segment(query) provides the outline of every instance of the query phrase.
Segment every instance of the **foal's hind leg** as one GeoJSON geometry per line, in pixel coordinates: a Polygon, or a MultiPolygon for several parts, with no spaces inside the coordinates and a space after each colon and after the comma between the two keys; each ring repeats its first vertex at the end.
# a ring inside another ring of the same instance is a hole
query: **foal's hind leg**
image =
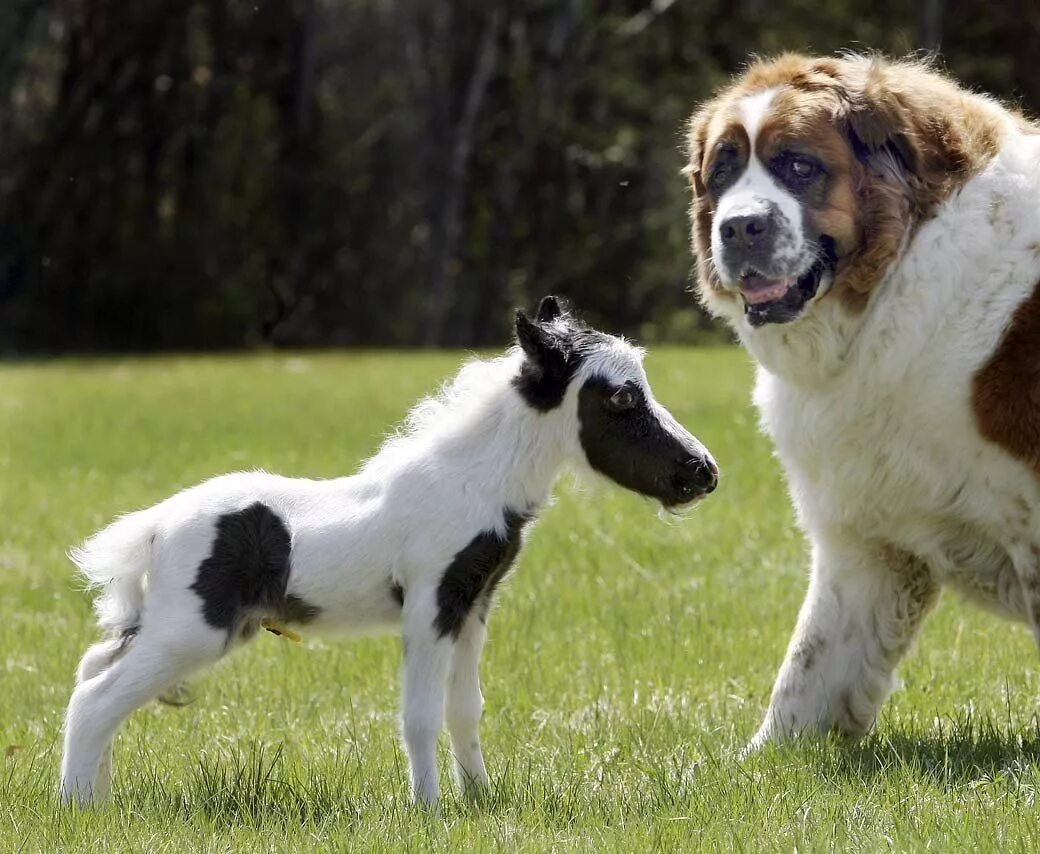
{"type": "Polygon", "coordinates": [[[84,683],[98,675],[111,665],[124,645],[128,642],[120,638],[110,638],[92,645],[83,656],[77,668],[77,685],[84,683]]]}
{"type": "Polygon", "coordinates": [[[471,795],[488,784],[488,780],[481,749],[479,729],[483,706],[480,687],[479,664],[486,637],[486,627],[477,614],[470,613],[454,645],[446,701],[446,716],[455,763],[456,778],[460,790],[471,795]]]}
{"type": "Polygon", "coordinates": [[[219,659],[226,649],[227,633],[193,625],[177,633],[143,630],[131,643],[124,654],[99,673],[79,684],[72,695],[66,715],[65,732],[65,748],[61,774],[61,797],[64,803],[74,799],[83,804],[105,797],[108,787],[108,772],[104,759],[117,729],[130,713],[154,698],[173,682],[219,659]]]}
{"type": "MultiPolygon", "coordinates": [[[[131,637],[109,639],[92,645],[83,656],[77,670],[77,687],[97,676],[110,666],[125,649],[131,637]]],[[[94,787],[94,795],[98,800],[107,798],[110,789],[112,738],[102,750],[96,781],[94,787]]]]}

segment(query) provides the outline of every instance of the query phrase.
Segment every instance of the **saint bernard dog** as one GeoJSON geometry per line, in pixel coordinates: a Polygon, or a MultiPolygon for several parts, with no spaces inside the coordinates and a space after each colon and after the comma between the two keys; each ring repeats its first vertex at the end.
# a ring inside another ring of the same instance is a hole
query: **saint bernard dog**
{"type": "Polygon", "coordinates": [[[748,749],[800,733],[836,730],[857,736],[869,730],[895,683],[894,671],[945,586],[1002,615],[1027,622],[1040,643],[1040,127],[991,98],[964,89],[926,64],[867,56],[824,58],[785,55],[756,63],[696,112],[688,126],[688,175],[693,191],[691,218],[700,298],[711,312],[726,319],[758,363],[754,400],[785,470],[800,524],[811,542],[811,574],[807,594],[764,720],[748,749]]]}

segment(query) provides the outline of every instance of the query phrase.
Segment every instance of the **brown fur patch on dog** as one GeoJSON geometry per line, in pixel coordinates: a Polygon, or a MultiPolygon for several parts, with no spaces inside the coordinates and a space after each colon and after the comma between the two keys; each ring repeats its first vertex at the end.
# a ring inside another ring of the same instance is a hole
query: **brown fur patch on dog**
{"type": "Polygon", "coordinates": [[[1012,455],[1040,472],[1040,333],[1040,282],[1032,295],[1017,308],[997,348],[973,379],[973,408],[978,428],[983,436],[1002,447],[1012,455]]]}

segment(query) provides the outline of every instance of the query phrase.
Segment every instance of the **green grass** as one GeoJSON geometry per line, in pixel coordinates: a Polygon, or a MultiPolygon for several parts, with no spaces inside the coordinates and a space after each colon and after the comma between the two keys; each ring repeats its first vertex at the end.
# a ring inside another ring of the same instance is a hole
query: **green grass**
{"type": "Polygon", "coordinates": [[[957,850],[1035,851],[1040,843],[1037,655],[1028,632],[946,598],[901,673],[907,686],[887,705],[874,735],[860,744],[792,745],[738,764],[733,756],[757,726],[805,588],[806,545],[796,529],[778,470],[748,402],[751,371],[740,350],[655,351],[647,366],[658,395],[715,453],[724,471],[720,491],[682,523],[662,524],[651,504],[617,491],[562,480],[493,616],[484,667],[484,743],[495,789],[479,809],[446,797],[440,818],[408,809],[404,756],[396,742],[399,644],[395,638],[291,644],[266,634],[196,685],[197,703],[181,710],[154,704],[134,714],[117,741],[113,804],[93,811],[59,810],[54,795],[60,752],[60,724],[77,659],[94,636],[89,605],[63,552],[119,512],[145,505],[212,474],[253,466],[306,477],[350,473],[413,402],[456,368],[458,355],[322,355],[91,361],[7,366],[0,376],[0,850],[27,850],[521,850],[957,850]]]}

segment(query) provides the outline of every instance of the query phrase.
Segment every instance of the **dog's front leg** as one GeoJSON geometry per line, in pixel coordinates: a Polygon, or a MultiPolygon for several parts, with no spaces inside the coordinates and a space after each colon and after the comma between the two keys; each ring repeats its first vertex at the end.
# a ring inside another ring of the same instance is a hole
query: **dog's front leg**
{"type": "Polygon", "coordinates": [[[1014,584],[1008,583],[1010,573],[1002,573],[997,576],[996,597],[998,602],[1012,612],[1022,613],[1029,623],[1036,643],[1040,648],[1040,544],[1032,541],[1018,540],[1010,543],[1007,549],[1014,571],[1014,584]]]}
{"type": "Polygon", "coordinates": [[[911,645],[925,616],[938,597],[938,589],[927,567],[913,556],[884,544],[857,540],[844,535],[814,542],[812,570],[808,593],[772,693],[765,720],[745,751],[745,756],[768,742],[810,732],[822,733],[834,729],[858,737],[871,728],[879,709],[894,688],[896,665],[911,645]]]}

